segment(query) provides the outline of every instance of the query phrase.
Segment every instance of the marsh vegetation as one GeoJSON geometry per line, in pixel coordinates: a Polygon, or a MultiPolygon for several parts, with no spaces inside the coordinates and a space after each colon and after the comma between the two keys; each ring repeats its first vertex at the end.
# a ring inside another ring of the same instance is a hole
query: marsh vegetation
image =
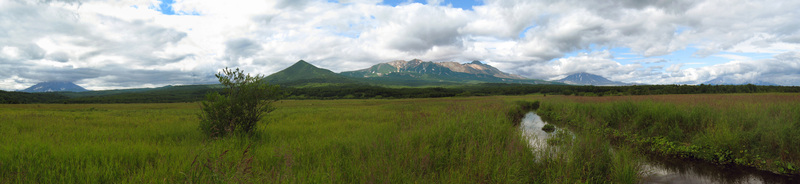
{"type": "MultiPolygon", "coordinates": [[[[537,113],[550,122],[565,126],[584,134],[595,133],[617,145],[623,145],[636,151],[653,156],[672,159],[693,160],[729,168],[732,174],[745,167],[776,173],[764,179],[773,182],[796,182],[799,171],[797,166],[800,162],[800,145],[797,140],[800,134],[800,96],[796,94],[727,94],[725,95],[667,95],[645,96],[595,97],[554,96],[542,99],[542,104],[537,113]],[[780,177],[786,174],[790,177],[780,177]]],[[[748,180],[746,176],[740,179],[748,180]]]]}
{"type": "Polygon", "coordinates": [[[257,124],[252,135],[208,139],[198,128],[198,103],[142,104],[0,104],[0,174],[0,183],[160,183],[229,183],[233,182],[284,183],[366,183],[371,182],[414,183],[637,183],[645,175],[642,163],[644,156],[698,160],[718,165],[741,165],[790,175],[798,173],[797,137],[800,124],[800,97],[796,94],[732,94],[728,95],[683,95],[588,97],[549,95],[411,99],[291,100],[273,103],[277,109],[257,124]],[[527,111],[521,111],[519,101],[530,102],[539,101],[536,112],[558,128],[569,129],[576,136],[561,136],[549,147],[533,147],[517,125],[527,111]]]}

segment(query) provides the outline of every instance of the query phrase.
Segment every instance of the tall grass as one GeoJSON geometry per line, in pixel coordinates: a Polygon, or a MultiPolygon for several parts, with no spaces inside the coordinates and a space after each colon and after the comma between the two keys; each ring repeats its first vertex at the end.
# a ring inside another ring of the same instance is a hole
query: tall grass
{"type": "Polygon", "coordinates": [[[557,132],[556,137],[548,139],[549,146],[534,150],[534,153],[537,157],[536,168],[539,168],[536,173],[537,182],[548,183],[636,183],[639,181],[642,168],[639,156],[634,154],[635,150],[625,149],[616,149],[599,134],[595,134],[591,133],[583,135],[561,134],[557,132]]]}
{"type": "Polygon", "coordinates": [[[499,98],[451,98],[445,99],[287,101],[277,102],[278,110],[269,116],[253,136],[242,135],[213,140],[207,139],[198,129],[196,116],[199,106],[193,103],[164,104],[20,105],[0,105],[0,183],[229,183],[233,182],[298,183],[534,183],[533,153],[504,112],[513,107],[499,98]]]}
{"type": "Polygon", "coordinates": [[[540,97],[519,96],[515,97],[486,97],[384,100],[322,100],[282,101],[274,104],[279,108],[260,123],[255,135],[237,135],[211,140],[199,132],[197,114],[200,105],[193,103],[158,104],[96,104],[0,105],[0,183],[635,183],[638,179],[639,168],[631,150],[613,149],[608,142],[593,134],[571,138],[562,145],[550,148],[532,148],[515,125],[514,113],[520,109],[517,101],[532,101],[540,97]]]}
{"type": "Polygon", "coordinates": [[[608,137],[641,147],[645,150],[670,156],[696,158],[718,163],[743,165],[785,174],[800,174],[800,134],[800,94],[734,94],[732,95],[669,95],[626,97],[578,97],[550,96],[542,99],[542,104],[538,112],[542,117],[565,125],[602,132],[608,137]]]}

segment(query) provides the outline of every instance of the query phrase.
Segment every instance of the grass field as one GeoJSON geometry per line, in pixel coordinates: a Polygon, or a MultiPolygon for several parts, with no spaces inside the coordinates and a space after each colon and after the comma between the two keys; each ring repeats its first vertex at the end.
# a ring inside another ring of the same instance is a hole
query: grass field
{"type": "Polygon", "coordinates": [[[608,138],[619,141],[624,144],[638,147],[645,151],[670,156],[699,159],[722,164],[734,164],[748,166],[783,174],[800,174],[800,117],[800,94],[734,94],[712,95],[666,95],[601,97],[549,96],[541,99],[543,104],[537,113],[552,122],[592,132],[601,132],[608,138]]]}
{"type": "Polygon", "coordinates": [[[554,183],[597,182],[632,182],[636,180],[636,168],[624,163],[626,158],[606,154],[598,156],[590,153],[596,149],[606,150],[608,143],[585,146],[570,146],[569,152],[556,152],[552,150],[532,150],[513,123],[509,114],[518,108],[512,101],[534,99],[528,97],[485,97],[387,100],[324,100],[282,101],[277,103],[278,109],[262,121],[256,134],[252,136],[235,136],[211,141],[200,133],[196,114],[200,111],[197,103],[151,104],[114,104],[68,105],[62,104],[0,105],[0,183],[240,183],[244,182],[273,183],[554,183]],[[538,160],[536,155],[558,155],[538,160]]]}
{"type": "Polygon", "coordinates": [[[153,104],[110,104],[68,105],[62,104],[0,105],[0,183],[176,183],[240,182],[345,183],[407,182],[438,183],[462,182],[473,183],[534,183],[537,170],[530,149],[506,115],[507,109],[516,108],[501,97],[483,98],[376,100],[282,101],[277,104],[279,109],[264,119],[255,136],[236,136],[211,141],[200,133],[196,114],[200,110],[197,103],[153,104]]]}
{"type": "Polygon", "coordinates": [[[0,183],[339,183],[636,183],[642,173],[638,160],[642,151],[752,166],[783,173],[797,173],[798,153],[800,98],[795,94],[674,95],[605,97],[543,96],[514,96],[381,100],[290,100],[277,102],[278,109],[261,122],[255,136],[240,135],[212,140],[201,134],[198,127],[199,103],[149,104],[48,104],[0,105],[0,183]],[[532,148],[516,126],[520,100],[542,102],[537,114],[577,131],[579,136],[547,148],[532,148]],[[612,148],[610,140],[633,146],[612,148]]]}

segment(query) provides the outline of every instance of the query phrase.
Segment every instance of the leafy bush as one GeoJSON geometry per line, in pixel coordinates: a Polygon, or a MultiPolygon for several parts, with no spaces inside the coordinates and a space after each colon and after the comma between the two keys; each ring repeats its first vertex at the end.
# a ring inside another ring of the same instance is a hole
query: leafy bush
{"type": "Polygon", "coordinates": [[[542,130],[549,133],[550,132],[556,131],[555,130],[555,126],[551,124],[547,124],[543,126],[541,130],[542,130]]]}
{"type": "Polygon", "coordinates": [[[201,103],[202,107],[202,111],[199,115],[201,120],[200,125],[201,130],[207,135],[211,137],[221,137],[233,132],[252,133],[258,122],[264,114],[271,112],[276,109],[271,104],[284,96],[279,90],[278,85],[270,85],[264,82],[264,77],[260,75],[251,76],[238,69],[234,70],[226,68],[222,72],[215,75],[224,87],[222,94],[215,92],[211,92],[206,95],[206,100],[201,103]]]}
{"type": "Polygon", "coordinates": [[[540,104],[539,100],[531,102],[529,101],[516,101],[515,103],[521,108],[525,110],[536,110],[539,108],[540,104]]]}

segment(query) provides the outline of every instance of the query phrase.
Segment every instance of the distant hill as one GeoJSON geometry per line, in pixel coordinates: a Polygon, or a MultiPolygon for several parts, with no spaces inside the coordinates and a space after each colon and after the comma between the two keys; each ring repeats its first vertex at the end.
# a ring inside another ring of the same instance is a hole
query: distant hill
{"type": "Polygon", "coordinates": [[[358,83],[357,81],[335,73],[326,69],[319,68],[303,60],[301,60],[285,69],[270,75],[265,78],[266,81],[271,84],[279,84],[285,86],[291,86],[315,84],[343,84],[358,83]]]}
{"type": "Polygon", "coordinates": [[[340,74],[346,76],[355,78],[366,79],[369,83],[401,85],[409,86],[428,85],[474,84],[477,83],[513,83],[536,84],[554,84],[553,82],[531,79],[527,79],[521,76],[503,72],[496,68],[478,61],[474,61],[470,63],[462,64],[454,62],[427,62],[417,59],[408,61],[398,60],[386,63],[381,63],[365,69],[353,71],[341,72],[340,74]]]}
{"type": "Polygon", "coordinates": [[[609,80],[601,76],[582,72],[581,73],[577,73],[569,75],[562,79],[555,81],[575,85],[584,85],[605,86],[620,86],[631,85],[626,83],[614,81],[609,80]]]}
{"type": "Polygon", "coordinates": [[[30,87],[20,91],[23,92],[27,92],[31,93],[36,92],[62,92],[66,91],[73,92],[79,92],[88,91],[88,90],[71,82],[57,81],[49,81],[47,82],[42,82],[30,87]]]}
{"type": "Polygon", "coordinates": [[[750,84],[764,86],[780,86],[780,85],[773,83],[763,81],[759,80],[742,80],[732,79],[724,77],[720,77],[713,79],[702,83],[702,84],[715,85],[743,85],[750,84]]]}

